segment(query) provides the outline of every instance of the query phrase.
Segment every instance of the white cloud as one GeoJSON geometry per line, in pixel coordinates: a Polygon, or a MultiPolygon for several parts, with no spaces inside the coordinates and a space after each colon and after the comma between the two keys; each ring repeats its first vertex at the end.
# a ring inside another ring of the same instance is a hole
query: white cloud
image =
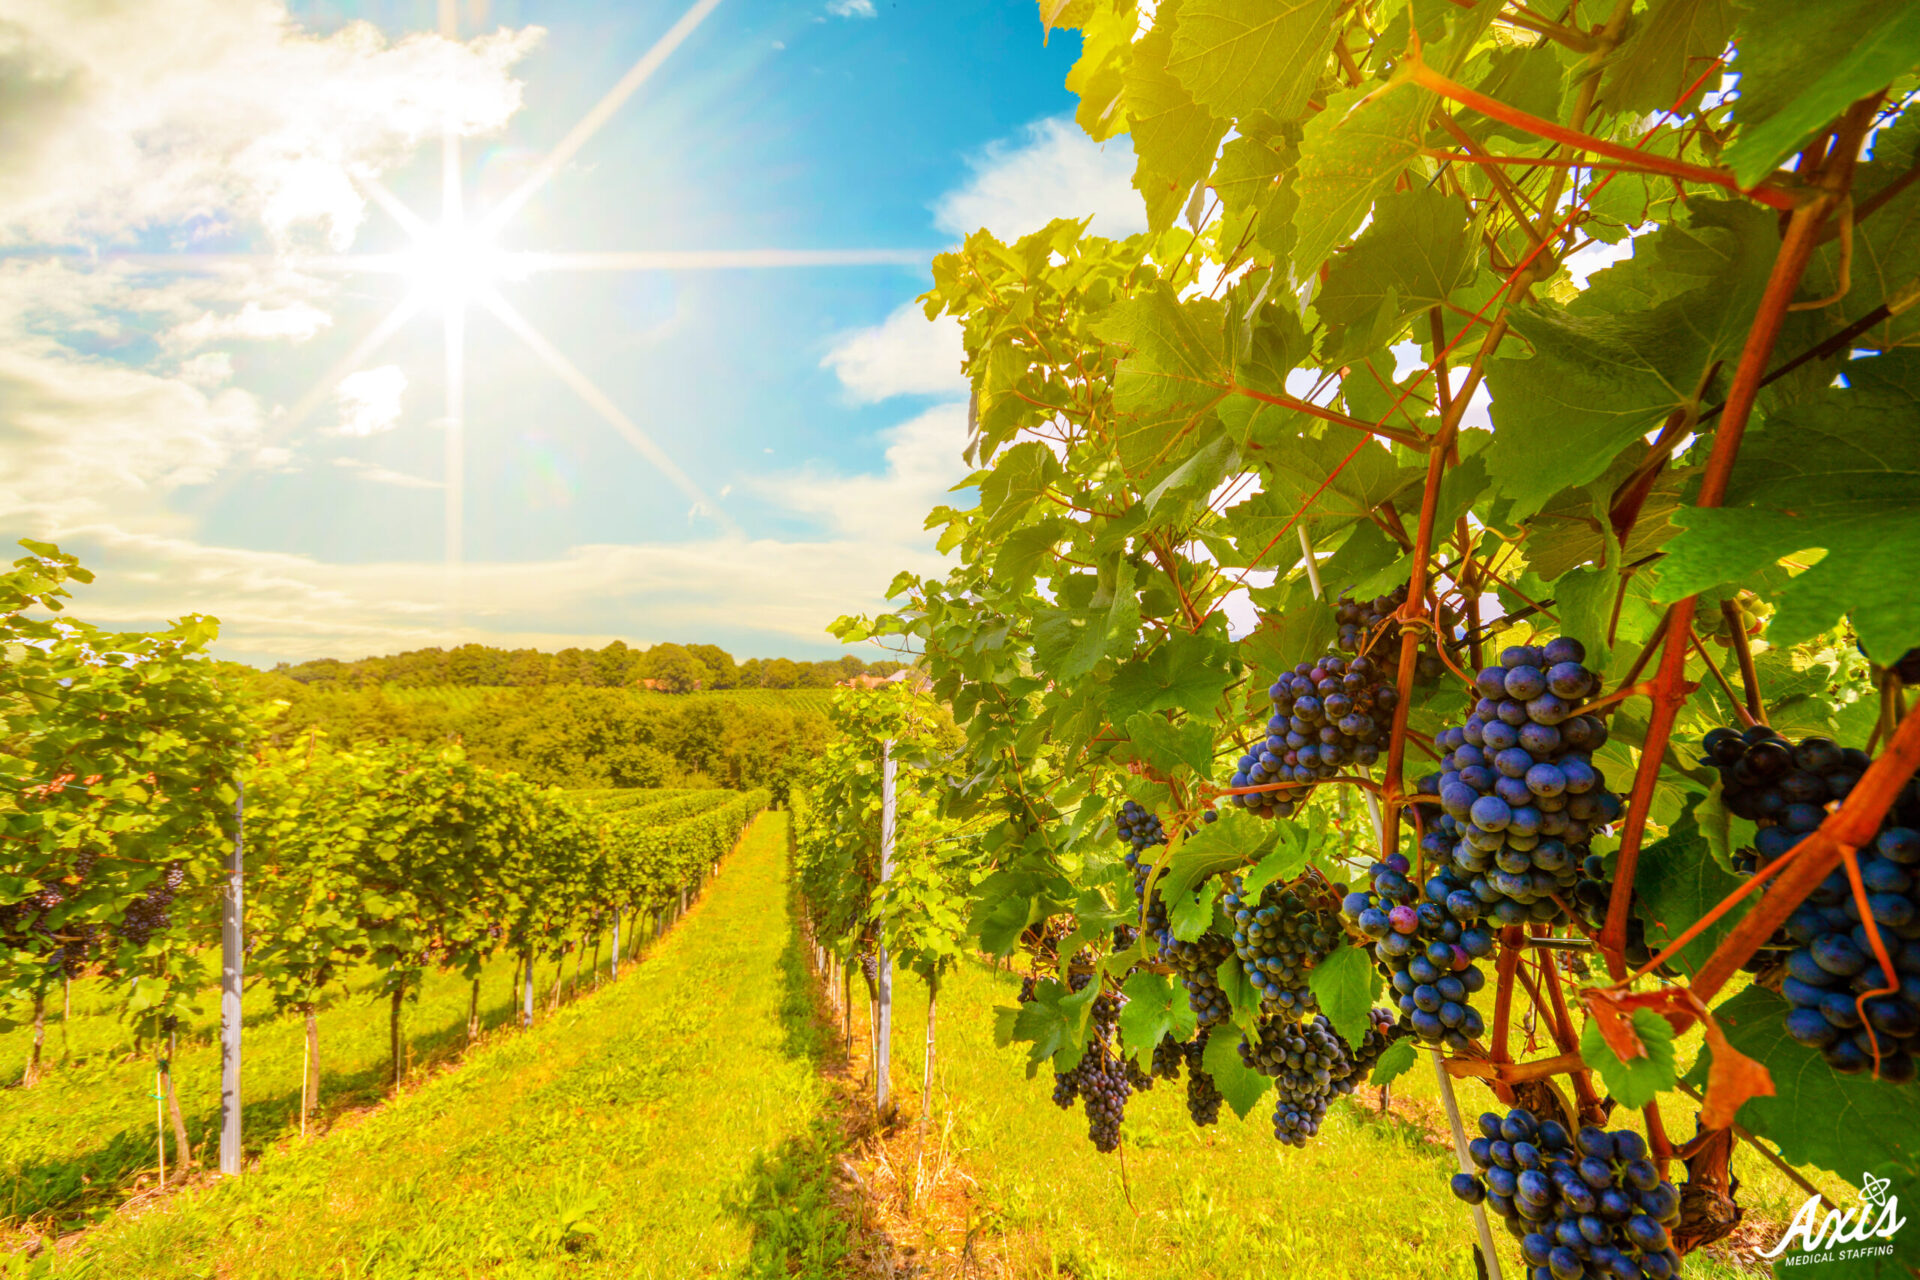
{"type": "Polygon", "coordinates": [[[965,405],[939,405],[882,434],[887,441],[883,474],[840,475],[813,467],[753,483],[763,499],[815,518],[836,533],[896,551],[926,543],[925,513],[949,499],[948,490],[970,471],[961,458],[968,438],[965,405]]]}
{"type": "Polygon", "coordinates": [[[303,300],[282,307],[264,307],[256,300],[248,300],[239,311],[223,315],[206,310],[193,320],[176,327],[166,336],[170,345],[191,348],[229,340],[288,340],[296,343],[306,341],[331,325],[332,319],[328,313],[303,300]]]}
{"type": "Polygon", "coordinates": [[[877,16],[873,0],[830,0],[826,7],[829,14],[843,18],[873,18],[877,16]]]}
{"type": "Polygon", "coordinates": [[[259,224],[281,246],[311,242],[344,250],[366,211],[355,182],[379,175],[450,121],[464,135],[497,131],[519,107],[521,87],[508,71],[544,34],[537,29],[505,30],[462,44],[423,34],[391,43],[369,22],[352,22],[324,38],[302,30],[280,4],[251,0],[149,0],[123,5],[49,3],[45,0],[0,0],[0,75],[8,127],[0,133],[0,243],[82,243],[159,225],[197,239],[259,224]]]}
{"type": "Polygon", "coordinates": [[[971,174],[966,184],[940,197],[933,205],[936,227],[961,236],[983,227],[1005,241],[1031,232],[1060,217],[1093,217],[1092,231],[1106,236],[1125,236],[1147,229],[1145,206],[1131,182],[1133,159],[1129,140],[1123,136],[1103,144],[1094,142],[1070,119],[1048,118],[1027,126],[1018,142],[996,141],[968,161],[971,174]]]}
{"type": "Polygon", "coordinates": [[[445,486],[439,481],[396,471],[361,459],[346,457],[336,457],[333,461],[338,466],[356,473],[369,482],[397,487],[423,489],[441,489],[445,486]]]}
{"type": "Polygon", "coordinates": [[[390,430],[398,424],[402,410],[402,397],[409,381],[400,366],[390,364],[355,372],[343,377],[337,386],[336,395],[340,410],[339,435],[363,437],[390,430]]]}
{"type": "Polygon", "coordinates": [[[880,325],[849,331],[839,336],[821,363],[832,370],[857,401],[872,402],[903,394],[933,394],[966,395],[968,384],[960,369],[965,352],[959,320],[944,315],[930,322],[919,305],[910,302],[899,307],[880,325]]]}

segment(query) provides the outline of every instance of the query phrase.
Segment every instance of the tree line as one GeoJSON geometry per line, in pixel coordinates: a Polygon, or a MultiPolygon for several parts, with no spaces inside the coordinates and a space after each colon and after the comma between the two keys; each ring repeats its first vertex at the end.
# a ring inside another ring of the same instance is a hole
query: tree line
{"type": "Polygon", "coordinates": [[[853,655],[823,661],[802,661],[781,657],[738,660],[717,645],[662,643],[640,650],[617,639],[598,650],[572,646],[553,653],[531,648],[509,649],[471,643],[448,649],[432,647],[350,661],[329,658],[274,666],[273,672],[314,688],[349,689],[383,686],[543,687],[548,686],[628,687],[652,681],[652,686],[675,694],[697,690],[828,688],[859,675],[890,676],[905,664],[887,660],[869,663],[853,655]]]}

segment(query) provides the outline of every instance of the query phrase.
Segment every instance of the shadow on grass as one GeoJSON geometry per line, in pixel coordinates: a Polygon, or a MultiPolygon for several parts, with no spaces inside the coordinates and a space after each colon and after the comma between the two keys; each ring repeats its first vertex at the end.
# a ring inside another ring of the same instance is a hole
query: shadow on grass
{"type": "MultiPolygon", "coordinates": [[[[109,1213],[124,1200],[138,1178],[155,1171],[157,1152],[154,1125],[143,1115],[142,1122],[113,1133],[95,1133],[94,1144],[84,1151],[24,1162],[9,1173],[9,1184],[0,1195],[0,1228],[39,1219],[67,1229],[90,1222],[109,1213]]],[[[390,1094],[391,1064],[383,1057],[351,1071],[326,1071],[326,1022],[321,1027],[322,1068],[319,1111],[309,1131],[320,1132],[341,1115],[380,1103],[390,1094]]],[[[273,1094],[248,1098],[242,1104],[242,1129],[249,1158],[298,1132],[299,1085],[295,1083],[273,1094]]],[[[439,1024],[421,1029],[406,1027],[412,1077],[458,1057],[467,1049],[466,1015],[458,1014],[439,1024]]],[[[190,1142],[204,1163],[218,1142],[219,1111],[217,1095],[194,1107],[183,1091],[182,1104],[190,1142]]],[[[511,996],[482,1005],[481,1022],[484,1032],[514,1022],[518,1008],[511,996]]],[[[386,1001],[378,998],[368,1014],[385,1021],[386,1001]]],[[[176,1156],[170,1131],[168,1137],[170,1175],[176,1156]]],[[[56,1087],[58,1082],[50,1080],[38,1087],[56,1087]]],[[[346,1001],[333,1007],[345,1013],[346,1001]]]]}

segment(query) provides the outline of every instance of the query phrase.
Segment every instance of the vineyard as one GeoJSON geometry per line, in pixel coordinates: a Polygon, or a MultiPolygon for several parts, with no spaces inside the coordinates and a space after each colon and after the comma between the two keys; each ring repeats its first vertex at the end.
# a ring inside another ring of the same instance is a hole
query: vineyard
{"type": "Polygon", "coordinates": [[[722,690],[378,684],[306,686],[210,660],[214,619],[115,633],[67,614],[89,571],[45,541],[0,574],[0,1068],[0,1275],[1009,1277],[1575,1280],[1920,1275],[1920,1228],[1901,1216],[1920,1184],[1920,604],[1903,577],[1920,556],[1920,0],[1567,0],[1040,0],[1042,36],[1072,42],[1076,128],[1129,161],[1147,230],[1109,237],[1076,207],[1024,236],[978,231],[934,260],[922,312],[963,340],[967,478],[926,516],[943,568],[897,575],[880,610],[838,618],[829,633],[917,668],[879,688],[722,690]]]}

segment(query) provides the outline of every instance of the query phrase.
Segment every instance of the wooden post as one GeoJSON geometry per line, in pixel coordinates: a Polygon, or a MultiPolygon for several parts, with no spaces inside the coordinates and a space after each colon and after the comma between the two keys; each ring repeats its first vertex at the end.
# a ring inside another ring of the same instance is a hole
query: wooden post
{"type": "Polygon", "coordinates": [[[617,980],[621,950],[621,929],[622,921],[621,914],[617,909],[614,913],[613,926],[613,935],[611,953],[611,977],[617,980]]]}
{"type": "Polygon", "coordinates": [[[317,1105],[320,1072],[317,1021],[317,1015],[310,1005],[305,1014],[306,1043],[303,1061],[302,1117],[301,1133],[305,1135],[308,1117],[317,1105]]]}
{"type": "MultiPolygon", "coordinates": [[[[884,887],[876,948],[877,986],[874,1033],[875,1039],[875,1094],[877,1115],[884,1122],[890,1119],[893,1109],[889,1097],[890,1048],[892,1001],[891,965],[885,938],[884,887]]],[[[883,741],[882,800],[880,849],[880,882],[883,887],[889,882],[895,839],[896,801],[896,763],[892,755],[893,740],[883,741]]]]}
{"type": "Polygon", "coordinates": [[[534,996],[533,953],[530,949],[525,957],[524,968],[524,989],[522,1023],[523,1027],[531,1027],[534,1015],[534,996]]]}
{"type": "Polygon", "coordinates": [[[923,1079],[922,1111],[919,1128],[919,1140],[923,1147],[931,1109],[931,1093],[934,1075],[936,1011],[939,977],[937,968],[930,968],[928,974],[928,1004],[923,1079]]]}
{"type": "Polygon", "coordinates": [[[176,1169],[184,1168],[195,1163],[193,1152],[190,1144],[171,1066],[172,1062],[177,1056],[177,1032],[169,1028],[168,1035],[166,1070],[163,1090],[170,1115],[176,1148],[176,1169]]]}
{"type": "MultiPolygon", "coordinates": [[[[1445,1069],[1440,1050],[1436,1048],[1431,1051],[1431,1060],[1452,1134],[1457,1163],[1460,1170],[1467,1173],[1475,1173],[1468,1151],[1468,1142],[1450,1076],[1445,1069]]],[[[1487,1280],[1502,1280],[1501,1269],[1484,1203],[1471,1206],[1487,1280]]]]}
{"type": "Polygon", "coordinates": [[[244,972],[244,952],[242,931],[244,840],[244,780],[236,780],[236,828],[230,861],[228,882],[222,904],[221,1074],[221,1112],[220,1173],[232,1177],[241,1173],[242,1159],[241,1073],[242,1021],[241,1001],[244,972]]]}
{"type": "Polygon", "coordinates": [[[393,988],[390,999],[390,1039],[392,1058],[392,1080],[396,1092],[404,1081],[404,1051],[402,1031],[402,1004],[405,992],[403,976],[401,983],[393,988]]]}

